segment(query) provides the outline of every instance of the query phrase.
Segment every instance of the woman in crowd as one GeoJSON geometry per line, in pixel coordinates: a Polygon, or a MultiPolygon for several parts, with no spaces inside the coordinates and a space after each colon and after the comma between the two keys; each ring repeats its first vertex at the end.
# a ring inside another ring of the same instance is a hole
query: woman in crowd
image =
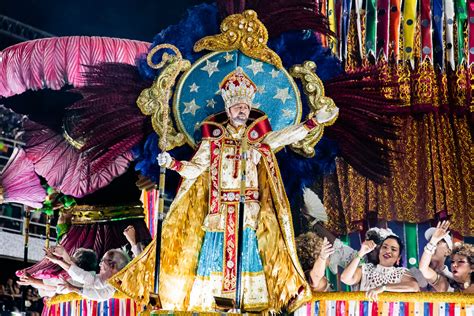
{"type": "Polygon", "coordinates": [[[442,270],[436,270],[430,265],[432,258],[437,252],[441,242],[449,234],[448,230],[450,223],[446,221],[439,223],[431,237],[430,242],[426,245],[422,256],[420,260],[420,270],[425,278],[435,291],[440,292],[452,292],[456,291],[468,293],[474,293],[473,275],[474,267],[474,246],[469,244],[464,243],[456,244],[451,254],[451,267],[452,279],[448,278],[442,270]]]}
{"type": "Polygon", "coordinates": [[[298,257],[305,273],[307,279],[313,291],[318,292],[328,291],[331,288],[325,276],[325,270],[328,264],[328,257],[333,254],[334,249],[325,236],[324,240],[313,232],[308,232],[298,236],[296,239],[298,257]]]}
{"type": "Polygon", "coordinates": [[[7,295],[11,296],[13,299],[17,299],[21,298],[21,293],[20,288],[16,282],[11,278],[8,278],[3,290],[4,294],[7,295]]]}
{"type": "Polygon", "coordinates": [[[19,307],[21,303],[21,293],[20,288],[16,282],[12,278],[8,278],[5,285],[1,286],[3,290],[0,299],[0,307],[6,310],[15,311],[19,311],[19,307]]]}
{"type": "Polygon", "coordinates": [[[379,251],[377,264],[363,262],[363,257],[372,251],[376,248],[376,243],[371,240],[363,242],[359,251],[352,261],[343,272],[341,276],[341,281],[349,285],[353,285],[360,282],[360,290],[365,292],[369,300],[377,300],[377,295],[385,291],[394,292],[416,292],[420,290],[417,282],[408,272],[406,268],[400,267],[401,261],[401,254],[403,250],[403,245],[399,237],[394,235],[390,235],[384,239],[380,247],[379,251]]]}

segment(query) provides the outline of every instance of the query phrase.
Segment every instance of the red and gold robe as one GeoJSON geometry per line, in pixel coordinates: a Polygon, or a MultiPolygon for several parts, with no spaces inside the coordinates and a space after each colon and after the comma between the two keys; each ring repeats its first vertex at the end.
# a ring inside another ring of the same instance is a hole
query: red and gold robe
{"type": "MultiPolygon", "coordinates": [[[[246,303],[250,310],[280,312],[284,307],[293,310],[311,298],[311,291],[297,258],[290,207],[283,185],[274,151],[286,145],[302,139],[313,129],[319,126],[312,120],[273,132],[266,116],[254,110],[253,115],[257,114],[245,129],[238,130],[226,122],[219,124],[220,113],[202,124],[203,139],[191,161],[175,162],[171,168],[183,175],[183,181],[163,224],[159,294],[164,310],[198,310],[209,311],[213,308],[207,303],[202,306],[196,306],[196,298],[191,305],[191,294],[194,283],[200,280],[196,278],[197,264],[205,231],[224,231],[224,248],[217,251],[226,251],[236,238],[226,230],[230,225],[237,230],[236,218],[229,218],[229,207],[238,206],[236,196],[240,187],[240,164],[236,158],[239,154],[241,137],[246,137],[249,145],[247,167],[246,188],[250,198],[246,200],[244,224],[255,229],[258,242],[258,248],[264,269],[264,282],[266,282],[267,298],[264,305],[246,303]]],[[[143,304],[148,304],[149,294],[153,289],[153,278],[155,258],[155,242],[153,241],[144,251],[110,281],[116,288],[143,304]]],[[[223,282],[236,271],[223,271],[223,282]]],[[[243,303],[245,309],[246,299],[244,294],[243,303]]],[[[228,255],[225,262],[234,257],[228,255]]]]}

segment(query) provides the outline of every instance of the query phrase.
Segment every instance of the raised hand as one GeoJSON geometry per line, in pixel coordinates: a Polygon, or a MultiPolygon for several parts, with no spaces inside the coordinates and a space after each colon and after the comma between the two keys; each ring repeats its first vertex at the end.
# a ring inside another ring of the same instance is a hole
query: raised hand
{"type": "Polygon", "coordinates": [[[450,222],[448,221],[441,221],[443,222],[438,222],[438,223],[434,232],[430,240],[431,243],[435,245],[441,240],[449,233],[448,228],[449,230],[450,222]]]}
{"type": "Polygon", "coordinates": [[[63,246],[59,245],[56,246],[52,247],[51,246],[52,252],[55,256],[56,256],[64,258],[65,256],[69,256],[67,252],[63,246]]]}
{"type": "Polygon", "coordinates": [[[43,249],[45,252],[45,258],[50,261],[57,264],[60,262],[62,262],[62,259],[54,255],[53,250],[52,248],[43,248],[43,249]]]}
{"type": "Polygon", "coordinates": [[[45,256],[54,256],[53,249],[55,247],[50,247],[48,248],[44,247],[43,250],[45,252],[45,256]]]}
{"type": "Polygon", "coordinates": [[[375,249],[377,245],[374,241],[370,240],[366,240],[362,243],[361,248],[359,251],[360,256],[363,256],[369,253],[375,249]]]}
{"type": "Polygon", "coordinates": [[[63,260],[69,264],[72,264],[72,262],[71,258],[69,254],[62,245],[58,245],[54,247],[53,248],[53,254],[58,257],[63,259],[63,260]]]}
{"type": "Polygon", "coordinates": [[[17,281],[17,284],[21,286],[28,286],[32,285],[30,282],[24,281],[21,279],[17,281]]]}
{"type": "Polygon", "coordinates": [[[127,226],[123,232],[123,233],[128,241],[131,245],[135,245],[136,243],[136,232],[134,226],[130,225],[128,226],[127,226]]]}
{"type": "Polygon", "coordinates": [[[34,282],[36,279],[27,274],[23,274],[25,275],[20,276],[19,280],[17,282],[19,285],[24,286],[28,286],[34,284],[34,282]]]}
{"type": "Polygon", "coordinates": [[[328,241],[326,237],[324,237],[323,242],[323,243],[319,256],[322,260],[324,260],[328,259],[329,256],[333,254],[335,250],[334,249],[332,244],[328,241]]]}
{"type": "Polygon", "coordinates": [[[339,112],[339,108],[335,106],[330,106],[326,105],[316,112],[315,116],[318,123],[323,124],[331,121],[335,119],[339,112]]]}

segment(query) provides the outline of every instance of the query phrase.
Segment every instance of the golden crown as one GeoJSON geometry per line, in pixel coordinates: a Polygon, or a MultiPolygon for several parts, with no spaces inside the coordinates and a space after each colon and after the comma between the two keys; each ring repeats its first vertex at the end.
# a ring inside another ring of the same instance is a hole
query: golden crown
{"type": "Polygon", "coordinates": [[[248,76],[246,75],[241,67],[237,67],[234,71],[230,72],[223,80],[220,85],[221,95],[223,99],[225,104],[225,108],[227,109],[234,105],[239,103],[243,103],[247,104],[252,107],[253,100],[255,96],[256,90],[256,86],[248,76]]]}

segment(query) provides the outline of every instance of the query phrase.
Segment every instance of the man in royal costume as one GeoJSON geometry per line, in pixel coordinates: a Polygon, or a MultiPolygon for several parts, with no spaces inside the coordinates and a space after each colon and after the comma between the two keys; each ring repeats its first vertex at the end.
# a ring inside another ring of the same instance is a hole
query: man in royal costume
{"type": "MultiPolygon", "coordinates": [[[[225,111],[210,117],[202,123],[202,140],[191,161],[177,161],[167,153],[159,154],[158,163],[182,175],[183,181],[163,225],[159,294],[164,309],[202,311],[211,311],[215,309],[214,297],[235,298],[237,271],[237,253],[238,217],[241,181],[242,150],[244,141],[248,144],[245,187],[245,201],[241,280],[242,288],[242,309],[246,311],[260,311],[279,312],[284,308],[293,309],[311,297],[311,290],[305,278],[296,254],[290,206],[283,186],[274,151],[302,139],[320,124],[334,119],[338,110],[318,122],[318,115],[300,124],[291,126],[279,131],[272,131],[268,118],[263,112],[251,108],[257,87],[239,66],[224,78],[220,86],[220,92],[225,104],[225,111]]],[[[155,254],[154,241],[142,254],[112,280],[112,285],[141,303],[148,303],[148,296],[152,289],[155,254]]]]}

